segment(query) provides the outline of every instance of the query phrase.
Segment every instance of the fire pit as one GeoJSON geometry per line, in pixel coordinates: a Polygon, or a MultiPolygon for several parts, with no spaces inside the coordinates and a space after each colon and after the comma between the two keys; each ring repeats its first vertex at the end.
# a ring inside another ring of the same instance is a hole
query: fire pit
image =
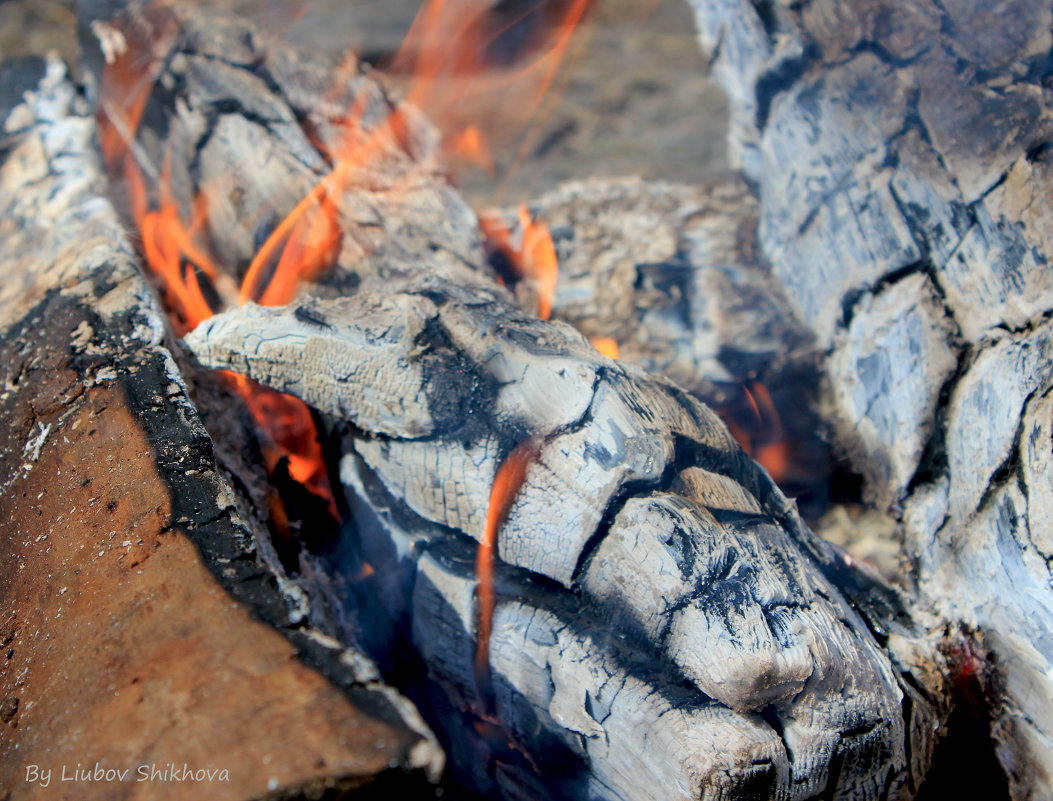
{"type": "MultiPolygon", "coordinates": [[[[1010,664],[993,687],[987,653],[1012,654],[1016,622],[968,599],[942,550],[991,530],[984,522],[1044,475],[1043,279],[1025,270],[1026,301],[1006,278],[999,335],[971,310],[964,244],[918,263],[944,229],[925,228],[939,182],[916,168],[860,179],[855,191],[911,201],[886,230],[856,207],[860,236],[885,245],[904,226],[906,255],[852,252],[858,271],[820,288],[786,271],[817,231],[846,237],[837,186],[815,200],[774,157],[796,132],[808,70],[839,76],[823,97],[832,140],[857,119],[837,117],[842,96],[898,109],[887,82],[843,75],[812,12],[696,9],[732,98],[736,157],[760,194],[738,178],[704,186],[615,178],[566,184],[530,203],[475,211],[452,184],[449,169],[520,164],[528,147],[500,156],[480,96],[506,93],[529,128],[590,5],[579,0],[530,8],[428,3],[397,51],[371,54],[381,74],[351,56],[334,64],[288,47],[254,23],[179,2],[134,3],[116,14],[84,5],[81,22],[97,55],[77,84],[54,58],[20,68],[29,93],[8,111],[2,169],[5,285],[1,295],[5,420],[3,507],[13,568],[0,585],[6,608],[3,720],[16,735],[0,754],[0,786],[13,798],[41,797],[70,780],[81,797],[330,797],[392,791],[487,798],[907,798],[919,793],[956,693],[985,721],[992,700],[1011,710],[1022,672],[1010,664]],[[885,577],[812,532],[788,491],[813,521],[845,487],[823,433],[853,460],[864,500],[899,520],[903,562],[920,558],[920,572],[885,577]],[[998,463],[995,444],[968,474],[964,409],[982,408],[1005,352],[1021,402],[1020,462],[998,463]],[[735,93],[752,73],[734,53],[770,57],[747,101],[735,93]],[[819,204],[792,227],[778,217],[779,202],[800,197],[819,204]]],[[[862,37],[919,54],[876,16],[862,37]]],[[[1013,733],[998,732],[1005,760],[1042,760],[1013,733]]],[[[808,141],[819,182],[837,149],[818,134],[808,141]]],[[[1019,178],[1013,186],[1037,185],[1042,152],[1029,143],[1019,178]]],[[[974,202],[976,227],[956,227],[994,251],[994,230],[974,202]]],[[[1026,507],[1033,533],[1045,503],[1037,492],[1026,507]]]]}

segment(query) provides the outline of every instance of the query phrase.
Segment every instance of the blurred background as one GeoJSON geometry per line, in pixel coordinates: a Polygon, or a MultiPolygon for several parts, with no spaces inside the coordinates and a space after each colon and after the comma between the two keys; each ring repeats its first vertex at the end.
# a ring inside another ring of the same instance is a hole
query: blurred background
{"type": "MultiPolygon", "coordinates": [[[[708,63],[698,47],[691,14],[684,0],[598,0],[568,49],[566,64],[525,134],[521,120],[492,119],[491,144],[497,168],[493,177],[476,168],[459,174],[461,188],[474,204],[513,204],[531,199],[566,179],[626,175],[700,183],[728,175],[725,156],[726,102],[720,90],[708,78],[708,63]],[[509,174],[508,167],[519,154],[525,165],[509,174]]],[[[380,65],[395,54],[419,8],[420,0],[203,0],[254,20],[257,24],[297,46],[336,57],[349,49],[366,62],[380,65]]],[[[74,0],[0,0],[0,60],[56,50],[72,63],[78,57],[74,0]]],[[[538,0],[497,0],[513,14],[538,4],[538,0]]]]}

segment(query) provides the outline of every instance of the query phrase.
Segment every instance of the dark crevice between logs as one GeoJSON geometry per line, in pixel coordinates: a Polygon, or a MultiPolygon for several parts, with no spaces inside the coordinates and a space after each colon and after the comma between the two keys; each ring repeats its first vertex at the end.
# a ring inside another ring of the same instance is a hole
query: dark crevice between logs
{"type": "Polygon", "coordinates": [[[928,275],[933,272],[933,264],[927,259],[922,259],[892,270],[884,275],[875,283],[871,286],[865,286],[846,292],[841,302],[841,318],[838,323],[841,329],[848,329],[862,300],[870,296],[874,296],[879,294],[900,281],[916,273],[922,272],[928,275]]]}
{"type": "Polygon", "coordinates": [[[915,801],[941,801],[946,798],[981,798],[993,801],[1008,801],[1011,797],[1009,780],[997,757],[992,727],[995,716],[997,689],[997,661],[989,652],[981,658],[974,648],[983,650],[974,633],[965,632],[956,653],[952,653],[954,689],[950,704],[951,713],[945,725],[946,733],[936,745],[930,769],[917,791],[915,801]]]}
{"type": "MultiPolygon", "coordinates": [[[[1041,388],[1037,388],[1029,393],[1022,402],[1020,415],[1013,438],[1006,457],[998,466],[989,478],[988,483],[980,500],[972,514],[979,514],[998,501],[998,497],[1007,484],[1014,480],[1019,480],[1021,475],[1021,461],[1022,443],[1026,427],[1026,409],[1032,398],[1041,392],[1041,388]]],[[[1027,543],[1019,543],[1023,547],[1027,547],[1027,543]]],[[[1012,529],[1017,530],[1015,524],[1012,529]]]]}
{"type": "MultiPolygon", "coordinates": [[[[233,509],[216,507],[216,497],[220,490],[219,481],[214,478],[206,486],[200,475],[216,469],[212,440],[202,428],[194,432],[187,427],[173,425],[171,414],[166,404],[158,402],[157,388],[171,382],[161,355],[140,356],[121,364],[128,379],[121,384],[132,411],[138,414],[141,425],[149,440],[164,447],[157,460],[160,474],[170,490],[174,527],[192,539],[217,581],[261,619],[283,632],[297,648],[304,663],[317,670],[347,694],[360,707],[382,720],[396,724],[402,719],[385,699],[370,691],[337,665],[334,653],[314,640],[301,628],[290,624],[289,608],[274,575],[259,564],[252,533],[233,517],[233,509]],[[173,458],[165,458],[164,452],[181,454],[173,458]]],[[[88,321],[108,337],[117,338],[123,334],[104,330],[100,318],[88,321]]]]}
{"type": "MultiPolygon", "coordinates": [[[[946,444],[950,398],[955,388],[975,361],[977,355],[972,345],[963,342],[957,353],[957,363],[954,371],[944,382],[939,391],[936,407],[936,418],[933,424],[933,433],[925,444],[915,472],[906,489],[907,496],[912,496],[917,489],[948,475],[949,465],[946,444]]],[[[942,288],[936,290],[942,293],[942,288]]]]}
{"type": "MultiPolygon", "coordinates": [[[[836,63],[844,63],[859,55],[868,54],[875,56],[882,64],[893,69],[901,69],[910,67],[924,58],[932,45],[923,46],[919,51],[908,56],[897,56],[892,53],[878,41],[871,39],[863,39],[845,52],[846,57],[836,63]]],[[[824,66],[835,66],[835,62],[824,66]]]]}
{"type": "Polygon", "coordinates": [[[754,122],[758,131],[763,131],[767,123],[771,108],[777,96],[790,90],[800,78],[805,75],[809,67],[819,54],[811,43],[805,45],[802,53],[796,56],[784,59],[761,75],[755,83],[754,90],[756,109],[754,122]]]}

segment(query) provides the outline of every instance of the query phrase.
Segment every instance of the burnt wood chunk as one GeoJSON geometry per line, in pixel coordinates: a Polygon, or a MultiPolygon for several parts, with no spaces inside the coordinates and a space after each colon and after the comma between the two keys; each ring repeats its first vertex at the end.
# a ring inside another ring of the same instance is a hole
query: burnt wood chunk
{"type": "Polygon", "coordinates": [[[870,496],[900,520],[906,558],[918,567],[919,604],[975,631],[991,655],[992,732],[1015,798],[1053,796],[1053,579],[1048,560],[1049,453],[1050,317],[1053,312],[1053,230],[1050,226],[1050,91],[1053,11],[1048,5],[1019,0],[984,6],[962,2],[815,2],[787,5],[746,0],[692,0],[701,35],[734,107],[733,154],[759,188],[759,244],[788,297],[826,351],[826,408],[841,446],[867,481],[870,496]]]}
{"type": "MultiPolygon", "coordinates": [[[[766,446],[772,446],[766,465],[785,492],[802,499],[802,513],[811,520],[826,512],[828,475],[835,469],[835,460],[822,434],[827,424],[817,417],[822,356],[812,333],[797,315],[759,249],[757,241],[757,200],[743,179],[733,178],[704,187],[628,178],[568,182],[527,204],[530,217],[550,230],[559,264],[552,306],[551,319],[568,322],[602,347],[601,338],[611,339],[618,348],[618,358],[669,378],[718,412],[750,453],[764,456],[766,446]],[[759,408],[753,393],[763,393],[759,408]]],[[[529,278],[513,280],[513,293],[520,308],[531,313],[538,309],[537,291],[529,278]]],[[[523,225],[518,208],[499,214],[516,237],[523,225]]],[[[486,213],[491,225],[495,213],[486,213]]]]}
{"type": "Polygon", "coordinates": [[[211,445],[166,342],[166,322],[138,268],[116,213],[104,193],[107,187],[95,149],[95,124],[81,96],[57,61],[49,61],[45,77],[6,118],[7,154],[0,167],[0,444],[0,723],[0,796],[12,799],[46,798],[70,792],[78,798],[252,799],[337,793],[372,784],[403,794],[420,791],[441,771],[443,755],[411,704],[381,682],[371,660],[309,625],[307,600],[258,558],[256,535],[237,511],[236,494],[215,463],[211,445]],[[122,771],[123,779],[62,785],[59,775],[97,766],[122,771]],[[49,787],[26,779],[30,764],[51,771],[49,787]],[[197,779],[172,780],[185,765],[197,779]]]}
{"type": "MultiPolygon", "coordinates": [[[[913,638],[905,615],[888,614],[895,595],[876,590],[884,605],[850,602],[832,579],[854,569],[809,532],[767,475],[742,452],[712,411],[672,384],[597,354],[577,330],[522,315],[497,290],[465,289],[435,277],[337,299],[307,299],[277,310],[248,304],[212,317],[184,340],[203,365],[240,371],[269,386],[299,395],[345,432],[342,473],[365,556],[385,583],[402,583],[413,592],[388,599],[390,618],[410,618],[410,639],[451,706],[485,717],[488,711],[529,759],[507,757],[497,778],[480,769],[472,779],[481,790],[494,785],[511,798],[551,748],[564,754],[567,775],[547,780],[555,796],[638,798],[740,797],[764,786],[762,796],[804,798],[834,788],[852,798],[879,798],[889,787],[916,788],[929,748],[937,709],[903,678],[904,669],[872,633],[913,638]],[[475,660],[479,613],[474,558],[498,464],[528,436],[540,443],[498,538],[498,598],[484,679],[475,660]]],[[[463,725],[455,721],[443,738],[463,739],[463,725]]]]}
{"type": "MultiPolygon", "coordinates": [[[[621,178],[569,182],[529,203],[528,212],[550,230],[560,264],[551,317],[570,323],[588,337],[610,337],[618,343],[620,358],[662,374],[691,391],[709,396],[716,384],[738,380],[749,371],[775,373],[811,355],[811,335],[795,315],[756,248],[757,201],[739,178],[703,187],[621,178]]],[[[516,302],[527,311],[538,308],[528,280],[515,285],[516,302]]],[[[514,228],[517,214],[511,209],[501,216],[514,228]]]]}

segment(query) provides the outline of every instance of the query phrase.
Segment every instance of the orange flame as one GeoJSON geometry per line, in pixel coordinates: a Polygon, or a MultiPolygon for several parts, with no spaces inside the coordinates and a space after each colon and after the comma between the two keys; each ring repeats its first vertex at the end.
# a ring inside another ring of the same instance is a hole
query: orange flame
{"type": "Polygon", "coordinates": [[[753,382],[754,394],[767,420],[771,421],[770,434],[766,441],[756,447],[754,458],[766,469],[776,482],[785,481],[790,471],[790,444],[783,434],[781,419],[769,391],[763,383],[753,382]]]}
{"type": "MultiPolygon", "coordinates": [[[[153,84],[157,63],[149,59],[149,44],[139,42],[140,47],[118,55],[104,70],[100,108],[100,145],[108,168],[124,175],[130,210],[140,234],[140,248],[147,268],[158,283],[177,335],[181,336],[215,313],[201,282],[223,303],[236,295],[234,279],[215,265],[197,238],[208,216],[203,194],[196,197],[190,223],[184,223],[170,190],[169,150],[157,185],[158,207],[151,210],[143,169],[134,153],[134,137],[153,84]]],[[[269,441],[263,448],[267,471],[272,475],[281,459],[287,459],[289,474],[324,501],[334,520],[339,517],[316,429],[309,408],[300,400],[262,387],[240,375],[224,372],[223,377],[242,398],[269,441]]],[[[305,224],[292,225],[272,279],[256,296],[253,283],[242,287],[242,295],[270,305],[290,302],[299,274],[314,274],[332,251],[332,220],[318,215],[305,224]]],[[[274,516],[278,529],[287,529],[282,511],[274,516]]]]}
{"type": "MultiPolygon", "coordinates": [[[[169,307],[175,332],[181,336],[228,303],[253,300],[265,306],[290,303],[302,281],[314,278],[334,261],[342,246],[338,202],[359,171],[374,164],[394,146],[409,151],[409,127],[405,110],[397,107],[382,124],[364,130],[364,100],[355,100],[344,122],[342,136],[329,153],[334,167],[279,224],[253,258],[240,285],[210,258],[199,237],[208,213],[203,194],[197,197],[188,223],[171,195],[168,150],[160,177],[151,173],[137,152],[134,138],[160,68],[158,40],[168,36],[173,18],[158,26],[154,41],[135,40],[108,64],[103,76],[100,107],[100,143],[108,169],[124,176],[130,211],[139,232],[142,256],[169,307]],[[147,178],[156,186],[157,206],[152,208],[147,178]]],[[[430,0],[422,7],[391,69],[413,75],[408,100],[427,111],[442,130],[446,152],[492,171],[493,161],[482,126],[489,112],[472,121],[464,103],[473,97],[506,89],[525,78],[532,88],[528,103],[522,104],[532,118],[551,85],[573,34],[593,0],[576,0],[539,6],[549,18],[530,28],[530,53],[541,53],[531,62],[513,69],[496,69],[499,57],[494,46],[504,34],[530,20],[531,11],[514,20],[501,16],[497,6],[485,6],[478,0],[430,0]]],[[[296,399],[266,390],[241,376],[228,378],[273,444],[265,448],[269,471],[286,457],[291,475],[325,500],[335,517],[336,507],[310,410],[296,399]]],[[[524,207],[519,210],[520,241],[510,261],[538,288],[540,317],[550,316],[557,275],[556,253],[547,227],[532,220],[524,207]]]]}
{"type": "Polygon", "coordinates": [[[603,355],[613,359],[619,358],[620,349],[617,341],[609,337],[594,337],[589,340],[594,348],[603,355]]]}
{"type": "Polygon", "coordinates": [[[480,226],[487,238],[491,248],[504,256],[518,277],[531,281],[536,288],[538,295],[538,316],[545,320],[550,319],[558,278],[558,261],[550,231],[544,223],[533,219],[525,205],[520,205],[518,209],[518,241],[514,239],[510,227],[501,217],[494,215],[479,215],[480,226]]]}
{"type": "Polygon", "coordinates": [[[755,419],[755,426],[747,428],[729,419],[725,421],[734,437],[749,455],[764,467],[777,483],[785,482],[789,478],[792,467],[790,444],[783,433],[782,422],[770,393],[765,385],[758,381],[753,381],[748,385],[743,385],[742,390],[755,419]]]}
{"type": "MultiPolygon", "coordinates": [[[[484,128],[494,119],[494,108],[515,109],[524,121],[533,118],[556,77],[573,34],[580,25],[595,0],[572,0],[560,3],[537,3],[511,17],[503,5],[476,0],[429,0],[421,8],[392,63],[385,68],[389,74],[412,76],[407,100],[424,110],[443,132],[446,153],[458,153],[469,138],[485,146],[484,128]],[[520,65],[524,57],[536,54],[532,61],[520,65]],[[484,105],[477,102],[481,97],[489,101],[484,105]]],[[[485,168],[493,164],[488,155],[473,162],[485,168]]],[[[483,152],[473,145],[469,152],[483,152]]]]}
{"type": "Polygon", "coordinates": [[[540,445],[531,437],[514,448],[498,467],[491,490],[482,540],[477,551],[476,570],[478,582],[478,632],[476,658],[476,675],[486,675],[488,671],[489,648],[495,604],[494,573],[494,556],[499,530],[505,521],[517,494],[524,483],[528,466],[537,459],[540,445]]]}
{"type": "Polygon", "coordinates": [[[493,157],[486,139],[476,124],[470,124],[452,137],[450,148],[452,155],[467,163],[480,167],[492,176],[495,171],[493,157]]]}
{"type": "Polygon", "coordinates": [[[317,185],[281,222],[264,243],[253,259],[242,282],[238,303],[254,300],[262,305],[284,305],[292,300],[300,282],[315,277],[330,265],[339,250],[341,234],[337,219],[337,209],[331,189],[342,182],[345,170],[338,168],[328,178],[317,185]],[[264,283],[262,279],[266,268],[277,256],[277,264],[269,280],[264,283]]]}

